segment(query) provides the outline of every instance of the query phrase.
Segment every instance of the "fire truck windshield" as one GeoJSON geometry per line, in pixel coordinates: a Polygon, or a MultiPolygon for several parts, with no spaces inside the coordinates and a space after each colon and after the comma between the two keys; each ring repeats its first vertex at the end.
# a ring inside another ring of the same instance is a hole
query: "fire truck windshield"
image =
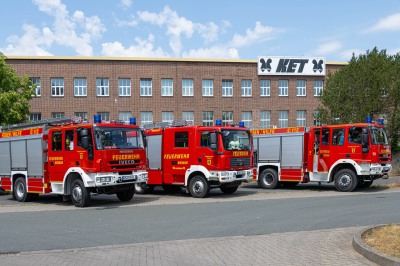
{"type": "Polygon", "coordinates": [[[115,149],[138,148],[144,148],[143,138],[140,129],[136,128],[126,128],[104,127],[95,127],[95,143],[97,150],[115,149]]]}
{"type": "Polygon", "coordinates": [[[224,147],[227,150],[251,150],[250,135],[249,131],[241,130],[222,130],[222,135],[224,147]]]}
{"type": "Polygon", "coordinates": [[[385,131],[383,128],[377,127],[371,127],[371,132],[372,144],[388,144],[387,136],[385,131]]]}

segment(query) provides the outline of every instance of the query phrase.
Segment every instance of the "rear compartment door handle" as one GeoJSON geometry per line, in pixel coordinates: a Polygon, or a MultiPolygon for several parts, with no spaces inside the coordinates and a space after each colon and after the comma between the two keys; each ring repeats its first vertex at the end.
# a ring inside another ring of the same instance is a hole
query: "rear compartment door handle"
{"type": "Polygon", "coordinates": [[[172,161],[172,165],[176,165],[177,163],[177,161],[172,161]]]}

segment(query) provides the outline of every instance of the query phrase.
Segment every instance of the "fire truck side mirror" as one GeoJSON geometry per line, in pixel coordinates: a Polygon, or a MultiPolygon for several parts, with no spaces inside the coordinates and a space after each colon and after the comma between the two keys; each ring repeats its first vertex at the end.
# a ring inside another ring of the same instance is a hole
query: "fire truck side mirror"
{"type": "Polygon", "coordinates": [[[369,145],[368,130],[367,128],[363,128],[362,131],[362,153],[368,153],[369,151],[369,145]]]}
{"type": "Polygon", "coordinates": [[[89,133],[87,129],[83,129],[83,128],[79,130],[79,135],[81,140],[81,144],[82,148],[87,149],[89,148],[89,133]]]}
{"type": "Polygon", "coordinates": [[[216,150],[217,148],[217,134],[215,133],[210,133],[210,147],[212,150],[216,150]]]}

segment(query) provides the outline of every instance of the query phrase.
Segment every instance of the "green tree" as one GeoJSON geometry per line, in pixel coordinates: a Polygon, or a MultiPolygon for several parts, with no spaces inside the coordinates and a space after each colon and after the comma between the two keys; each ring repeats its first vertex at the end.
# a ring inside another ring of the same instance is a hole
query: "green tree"
{"type": "Polygon", "coordinates": [[[392,148],[396,148],[400,137],[400,55],[388,55],[385,50],[379,51],[376,47],[357,57],[353,55],[348,64],[344,66],[336,72],[328,74],[325,90],[319,99],[322,105],[319,109],[319,118],[322,123],[333,124],[364,122],[367,116],[371,116],[376,121],[380,118],[385,118],[386,122],[386,127],[392,148]]]}
{"type": "Polygon", "coordinates": [[[23,122],[25,121],[30,113],[29,110],[29,101],[34,93],[34,86],[28,77],[19,77],[14,69],[9,65],[5,61],[5,56],[0,52],[0,125],[5,125],[23,122]]]}

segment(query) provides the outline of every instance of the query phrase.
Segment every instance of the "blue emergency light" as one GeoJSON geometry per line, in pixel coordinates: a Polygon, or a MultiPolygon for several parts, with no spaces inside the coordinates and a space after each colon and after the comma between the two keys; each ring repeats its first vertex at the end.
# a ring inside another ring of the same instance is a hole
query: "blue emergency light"
{"type": "Polygon", "coordinates": [[[216,121],[216,126],[221,126],[222,124],[222,120],[218,119],[216,121]]]}
{"type": "Polygon", "coordinates": [[[129,124],[134,125],[136,125],[136,118],[135,117],[131,117],[130,119],[129,117],[129,124]]]}
{"type": "Polygon", "coordinates": [[[94,123],[101,123],[101,115],[94,115],[94,123]]]}
{"type": "Polygon", "coordinates": [[[244,121],[240,121],[239,123],[239,127],[245,127],[245,125],[244,121]]]}
{"type": "Polygon", "coordinates": [[[378,122],[380,125],[384,125],[384,119],[383,118],[379,118],[378,121],[378,122]]]}
{"type": "Polygon", "coordinates": [[[372,121],[371,115],[370,117],[369,114],[366,118],[366,122],[369,123],[373,122],[372,121]]]}

